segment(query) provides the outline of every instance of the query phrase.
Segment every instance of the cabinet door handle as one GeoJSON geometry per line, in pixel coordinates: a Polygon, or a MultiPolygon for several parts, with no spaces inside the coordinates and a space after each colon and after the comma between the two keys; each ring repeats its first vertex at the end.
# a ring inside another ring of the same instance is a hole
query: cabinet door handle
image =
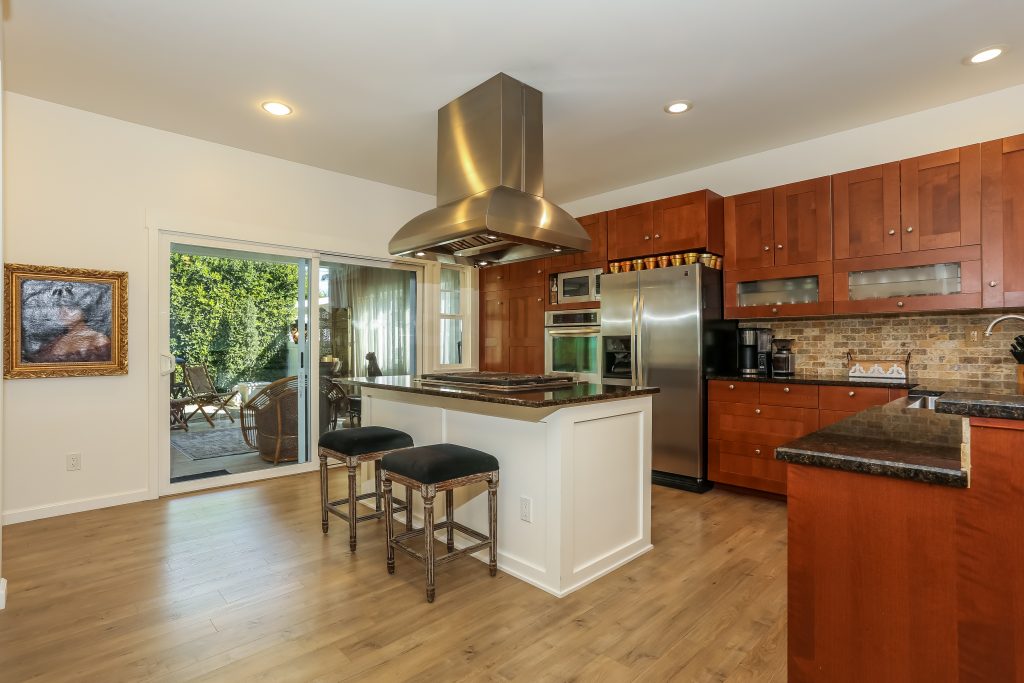
{"type": "Polygon", "coordinates": [[[786,393],[788,393],[790,392],[790,388],[788,387],[784,387],[783,391],[786,393]]]}
{"type": "Polygon", "coordinates": [[[767,245],[766,244],[763,248],[764,251],[766,252],[770,251],[770,247],[767,245]]]}
{"type": "Polygon", "coordinates": [[[912,233],[913,231],[913,227],[911,226],[906,227],[906,233],[912,233]]]}
{"type": "Polygon", "coordinates": [[[782,244],[778,244],[776,248],[780,250],[783,249],[783,245],[782,244]]]}
{"type": "Polygon", "coordinates": [[[761,454],[761,450],[759,449],[755,449],[754,451],[755,455],[759,455],[761,454]]]}
{"type": "Polygon", "coordinates": [[[895,235],[897,231],[895,229],[891,229],[887,232],[890,236],[895,235]]]}
{"type": "Polygon", "coordinates": [[[659,239],[660,238],[660,234],[655,234],[654,237],[655,239],[659,239]]]}
{"type": "Polygon", "coordinates": [[[496,279],[500,280],[504,277],[502,275],[498,275],[497,274],[496,279]]]}
{"type": "Polygon", "coordinates": [[[773,314],[777,314],[779,311],[779,309],[777,308],[772,308],[771,311],[773,314]]]}
{"type": "Polygon", "coordinates": [[[541,302],[542,300],[542,298],[538,297],[537,300],[537,302],[541,302]]]}
{"type": "Polygon", "coordinates": [[[540,269],[536,270],[537,274],[542,274],[543,271],[540,269]]]}
{"type": "Polygon", "coordinates": [[[849,391],[848,396],[853,397],[855,396],[856,392],[854,391],[849,391]]]}
{"type": "Polygon", "coordinates": [[[900,308],[904,307],[904,302],[902,301],[898,301],[896,305],[900,308]]]}
{"type": "Polygon", "coordinates": [[[649,235],[645,235],[644,238],[646,240],[650,240],[650,236],[649,235]]]}
{"type": "Polygon", "coordinates": [[[761,410],[762,409],[759,408],[755,409],[755,414],[761,414],[761,410]]]}
{"type": "Polygon", "coordinates": [[[733,390],[735,389],[735,385],[733,384],[731,384],[727,387],[731,390],[733,390]]]}
{"type": "Polygon", "coordinates": [[[997,286],[998,282],[994,280],[993,280],[989,282],[989,286],[994,288],[995,287],[997,286]]]}

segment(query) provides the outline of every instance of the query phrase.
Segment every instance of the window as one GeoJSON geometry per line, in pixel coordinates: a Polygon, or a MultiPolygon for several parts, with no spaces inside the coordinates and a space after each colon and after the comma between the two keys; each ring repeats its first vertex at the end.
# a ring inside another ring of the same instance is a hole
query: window
{"type": "Polygon", "coordinates": [[[439,361],[441,365],[457,366],[463,364],[463,349],[464,319],[466,308],[463,304],[466,273],[462,269],[448,268],[441,268],[440,284],[440,354],[439,361]]]}

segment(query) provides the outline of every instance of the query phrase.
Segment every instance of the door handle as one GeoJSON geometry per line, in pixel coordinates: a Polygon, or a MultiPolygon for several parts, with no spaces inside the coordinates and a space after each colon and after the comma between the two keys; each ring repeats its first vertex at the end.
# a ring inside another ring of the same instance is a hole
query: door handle
{"type": "Polygon", "coordinates": [[[632,348],[630,349],[631,377],[631,383],[636,384],[638,372],[637,371],[638,365],[639,343],[637,332],[638,295],[634,294],[632,301],[630,340],[632,348]]]}
{"type": "Polygon", "coordinates": [[[161,376],[168,376],[174,373],[176,366],[175,360],[172,356],[165,354],[160,354],[160,369],[159,371],[161,376]]]}
{"type": "Polygon", "coordinates": [[[641,386],[645,385],[643,358],[643,322],[645,303],[643,294],[640,294],[639,300],[638,331],[637,339],[638,357],[638,385],[641,386]]]}

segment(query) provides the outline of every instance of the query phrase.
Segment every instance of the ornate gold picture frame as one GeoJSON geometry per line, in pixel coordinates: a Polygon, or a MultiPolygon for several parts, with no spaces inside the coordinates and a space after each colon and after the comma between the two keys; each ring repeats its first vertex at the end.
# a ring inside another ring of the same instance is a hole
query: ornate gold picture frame
{"type": "Polygon", "coordinates": [[[126,272],[14,264],[4,264],[4,379],[28,378],[122,375],[128,372],[128,276],[126,272]]]}

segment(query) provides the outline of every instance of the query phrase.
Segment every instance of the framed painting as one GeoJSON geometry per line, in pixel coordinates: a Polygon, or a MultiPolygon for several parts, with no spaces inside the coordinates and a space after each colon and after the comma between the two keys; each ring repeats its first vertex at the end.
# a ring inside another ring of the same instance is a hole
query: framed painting
{"type": "Polygon", "coordinates": [[[127,374],[127,272],[11,264],[4,265],[4,377],[8,379],[25,378],[120,375],[127,374]]]}

